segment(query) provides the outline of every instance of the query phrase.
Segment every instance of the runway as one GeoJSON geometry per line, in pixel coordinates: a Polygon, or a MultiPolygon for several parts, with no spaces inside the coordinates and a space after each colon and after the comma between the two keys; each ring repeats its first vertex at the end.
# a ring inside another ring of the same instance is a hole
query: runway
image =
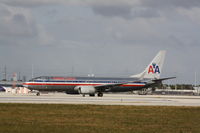
{"type": "Polygon", "coordinates": [[[41,94],[40,96],[35,96],[35,94],[16,94],[0,93],[0,103],[28,103],[41,104],[39,103],[46,104],[83,104],[104,105],[131,105],[156,106],[200,106],[200,96],[178,96],[148,95],[143,95],[123,94],[106,94],[105,93],[103,97],[88,97],[90,96],[83,97],[80,95],[69,95],[62,93],[41,94]]]}

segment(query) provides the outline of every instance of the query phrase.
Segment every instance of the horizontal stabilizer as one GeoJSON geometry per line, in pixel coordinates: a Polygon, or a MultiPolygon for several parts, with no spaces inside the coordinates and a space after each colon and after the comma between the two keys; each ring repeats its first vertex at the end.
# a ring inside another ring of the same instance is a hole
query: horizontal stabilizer
{"type": "Polygon", "coordinates": [[[163,78],[151,80],[157,82],[167,80],[177,78],[175,77],[170,77],[166,78],[163,78]]]}

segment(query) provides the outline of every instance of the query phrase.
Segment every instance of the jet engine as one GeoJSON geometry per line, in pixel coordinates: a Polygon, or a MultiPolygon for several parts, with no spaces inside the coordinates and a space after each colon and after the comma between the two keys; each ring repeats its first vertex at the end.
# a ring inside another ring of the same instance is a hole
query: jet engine
{"type": "Polygon", "coordinates": [[[74,90],[79,92],[79,94],[95,94],[96,91],[94,87],[92,86],[78,86],[74,88],[74,90]]]}

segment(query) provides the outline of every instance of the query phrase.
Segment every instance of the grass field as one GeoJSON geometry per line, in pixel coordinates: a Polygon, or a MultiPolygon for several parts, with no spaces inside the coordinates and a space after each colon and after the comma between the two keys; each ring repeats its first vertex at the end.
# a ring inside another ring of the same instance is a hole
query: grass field
{"type": "Polygon", "coordinates": [[[200,107],[169,107],[147,106],[113,106],[91,105],[67,105],[45,104],[0,104],[0,133],[54,133],[70,133],[74,132],[81,133],[89,133],[87,132],[96,133],[94,132],[101,133],[130,133],[185,133],[200,133],[200,107]]]}

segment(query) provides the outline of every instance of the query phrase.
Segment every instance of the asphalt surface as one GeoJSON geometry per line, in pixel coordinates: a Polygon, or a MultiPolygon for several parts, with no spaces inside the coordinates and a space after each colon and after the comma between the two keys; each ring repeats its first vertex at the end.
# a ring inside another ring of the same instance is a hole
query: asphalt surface
{"type": "Polygon", "coordinates": [[[87,96],[83,97],[80,95],[69,95],[62,93],[58,93],[42,94],[39,96],[34,95],[36,94],[18,94],[0,93],[0,103],[28,103],[41,104],[39,103],[48,104],[84,104],[105,105],[130,105],[157,106],[200,106],[200,96],[172,96],[166,95],[168,96],[158,95],[143,95],[123,94],[106,94],[105,93],[103,97],[91,97],[87,96]]]}

